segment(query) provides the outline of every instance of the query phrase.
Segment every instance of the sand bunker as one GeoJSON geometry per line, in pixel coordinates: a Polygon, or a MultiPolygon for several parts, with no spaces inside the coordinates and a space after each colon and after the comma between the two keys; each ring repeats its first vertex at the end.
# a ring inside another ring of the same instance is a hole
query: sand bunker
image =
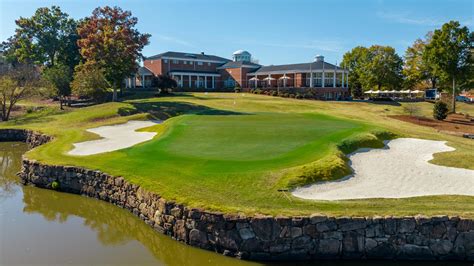
{"type": "Polygon", "coordinates": [[[361,149],[348,156],[355,174],[337,181],[323,182],[295,189],[292,193],[294,196],[306,199],[329,200],[359,199],[366,198],[401,198],[431,195],[467,195],[474,196],[474,170],[440,166],[428,163],[433,157],[434,153],[454,150],[454,148],[447,146],[445,141],[436,141],[408,138],[401,138],[386,142],[387,146],[383,149],[361,149]]]}
{"type": "Polygon", "coordinates": [[[67,154],[74,155],[89,155],[113,151],[133,146],[133,145],[150,140],[156,135],[156,132],[136,132],[137,129],[153,126],[163,121],[128,121],[127,123],[109,126],[105,126],[89,129],[87,131],[100,135],[102,139],[95,140],[78,143],[74,143],[74,148],[67,154]]]}

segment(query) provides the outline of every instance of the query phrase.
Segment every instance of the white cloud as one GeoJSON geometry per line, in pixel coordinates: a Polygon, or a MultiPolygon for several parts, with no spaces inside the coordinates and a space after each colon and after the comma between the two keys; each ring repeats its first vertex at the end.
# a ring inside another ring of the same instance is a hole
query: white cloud
{"type": "Polygon", "coordinates": [[[442,25],[445,21],[440,20],[438,19],[422,17],[415,17],[406,12],[404,13],[394,13],[380,11],[376,13],[377,17],[387,20],[403,24],[417,25],[426,26],[437,26],[442,25]]]}
{"type": "Polygon", "coordinates": [[[160,40],[163,41],[170,42],[185,46],[191,47],[195,47],[196,46],[187,41],[179,39],[174,37],[163,35],[159,35],[155,36],[160,40]]]}

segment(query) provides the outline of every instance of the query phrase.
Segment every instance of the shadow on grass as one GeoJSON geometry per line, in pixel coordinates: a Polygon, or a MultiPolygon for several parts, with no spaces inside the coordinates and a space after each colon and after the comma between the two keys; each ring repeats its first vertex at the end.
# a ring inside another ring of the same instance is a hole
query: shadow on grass
{"type": "Polygon", "coordinates": [[[129,103],[134,107],[123,107],[118,109],[118,114],[122,116],[126,116],[135,114],[140,113],[148,113],[152,119],[156,119],[163,120],[168,118],[185,114],[212,115],[249,115],[246,113],[236,112],[224,110],[216,109],[205,106],[190,103],[182,102],[165,102],[157,101],[155,102],[151,102],[129,103]]]}
{"type": "Polygon", "coordinates": [[[399,102],[395,101],[365,101],[370,104],[381,105],[400,106],[402,105],[399,102]]]}

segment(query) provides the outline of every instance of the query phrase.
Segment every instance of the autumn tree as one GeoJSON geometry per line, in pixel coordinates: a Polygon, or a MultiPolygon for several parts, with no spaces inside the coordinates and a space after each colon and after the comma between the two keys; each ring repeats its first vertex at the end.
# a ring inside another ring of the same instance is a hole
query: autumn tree
{"type": "Polygon", "coordinates": [[[426,46],[425,53],[425,57],[428,58],[436,71],[444,73],[446,78],[452,81],[452,111],[456,113],[456,82],[460,83],[467,78],[470,72],[471,54],[470,48],[471,48],[469,29],[466,27],[461,27],[459,22],[455,21],[451,21],[444,24],[441,28],[434,31],[431,42],[426,46]]]}
{"type": "Polygon", "coordinates": [[[345,53],[341,65],[342,66],[349,70],[349,84],[353,97],[362,97],[362,84],[361,75],[368,58],[368,49],[365,47],[359,46],[354,48],[350,51],[345,53]]]}
{"type": "Polygon", "coordinates": [[[405,53],[404,60],[403,74],[405,79],[405,86],[408,88],[412,88],[416,87],[420,85],[428,85],[432,88],[436,88],[439,79],[441,74],[434,68],[430,61],[430,57],[423,56],[427,53],[425,52],[426,46],[431,40],[432,33],[430,31],[426,36],[425,40],[421,39],[417,39],[412,46],[408,47],[405,53]]]}
{"type": "Polygon", "coordinates": [[[136,72],[138,66],[137,62],[142,56],[141,52],[144,46],[149,43],[150,34],[141,34],[135,27],[138,21],[136,17],[133,17],[130,11],[124,11],[118,7],[107,7],[96,8],[90,17],[86,18],[84,22],[79,26],[78,31],[80,37],[78,43],[82,57],[86,60],[85,64],[92,64],[96,65],[103,70],[104,76],[111,85],[113,89],[113,100],[116,101],[117,97],[117,90],[121,88],[125,78],[136,72]]]}
{"type": "Polygon", "coordinates": [[[394,89],[400,86],[402,81],[402,68],[403,62],[400,56],[396,55],[395,49],[389,46],[372,45],[368,50],[367,58],[362,70],[360,78],[363,86],[367,88],[371,88],[375,87],[379,90],[383,87],[394,89]]]}
{"type": "Polygon", "coordinates": [[[70,18],[68,14],[61,11],[60,7],[56,6],[49,7],[38,8],[33,16],[29,18],[20,17],[16,22],[17,28],[15,32],[15,36],[10,39],[13,54],[17,57],[18,61],[45,65],[49,67],[59,63],[68,66],[72,71],[75,65],[79,62],[80,58],[79,50],[76,42],[78,38],[77,31],[77,24],[75,20],[70,18]]]}
{"type": "Polygon", "coordinates": [[[36,67],[22,64],[14,67],[5,72],[0,72],[0,101],[1,117],[2,121],[8,121],[10,117],[11,112],[20,100],[30,97],[38,90],[36,90],[41,84],[41,79],[36,67]]]}

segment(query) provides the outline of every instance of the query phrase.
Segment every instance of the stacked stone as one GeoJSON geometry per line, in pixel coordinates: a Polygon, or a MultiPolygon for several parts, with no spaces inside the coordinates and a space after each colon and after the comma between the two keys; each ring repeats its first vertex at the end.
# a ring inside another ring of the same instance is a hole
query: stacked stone
{"type": "Polygon", "coordinates": [[[33,148],[46,143],[53,139],[49,136],[29,130],[21,129],[0,129],[0,141],[18,141],[25,142],[28,144],[29,148],[33,148]]]}
{"type": "Polygon", "coordinates": [[[300,217],[258,216],[250,217],[193,209],[162,198],[157,194],[148,192],[142,188],[126,181],[121,177],[114,177],[101,172],[88,170],[77,167],[44,165],[24,158],[21,177],[25,183],[41,187],[50,188],[53,181],[58,181],[62,191],[80,194],[110,202],[130,211],[158,231],[191,245],[221,253],[225,255],[254,260],[301,260],[342,258],[347,259],[405,259],[444,260],[474,260],[474,220],[457,217],[440,216],[432,217],[330,217],[319,215],[300,217]]]}
{"type": "MultiPolygon", "coordinates": [[[[121,177],[115,177],[99,171],[93,171],[78,167],[48,165],[24,158],[22,164],[21,178],[24,183],[50,189],[54,181],[59,182],[61,191],[84,195],[107,201],[130,211],[158,231],[190,245],[245,259],[260,260],[300,260],[341,258],[346,259],[386,259],[463,260],[474,261],[474,220],[457,217],[440,216],[432,217],[329,217],[321,215],[315,215],[299,217],[245,216],[219,213],[190,208],[162,198],[158,195],[147,191],[139,186],[126,181],[121,177]]],[[[28,130],[6,129],[0,131],[0,141],[26,141],[31,148],[50,141],[51,137],[28,130]]]]}

